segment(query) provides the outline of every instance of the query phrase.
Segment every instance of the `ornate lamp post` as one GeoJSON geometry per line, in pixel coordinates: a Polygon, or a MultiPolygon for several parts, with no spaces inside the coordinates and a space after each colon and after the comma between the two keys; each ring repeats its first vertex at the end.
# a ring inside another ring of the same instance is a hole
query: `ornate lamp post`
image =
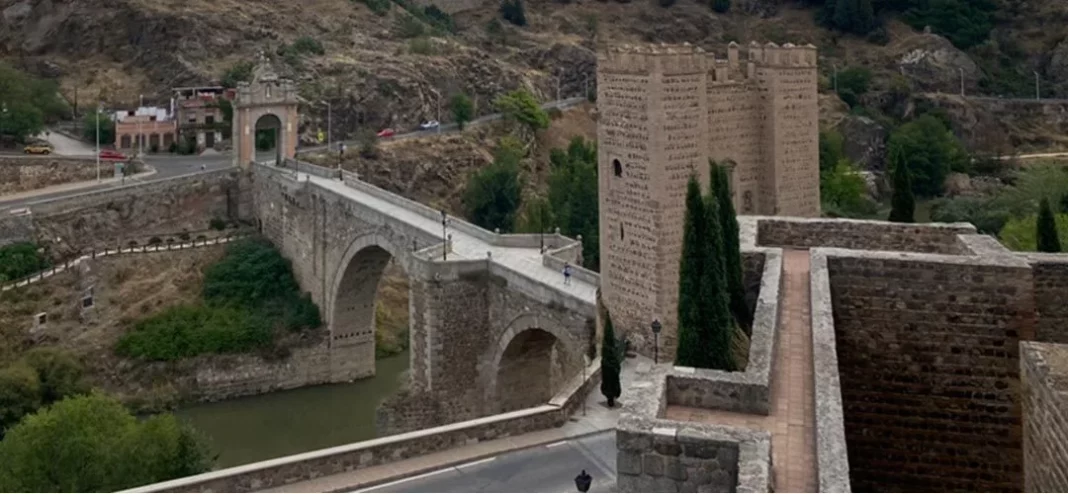
{"type": "Polygon", "coordinates": [[[662,328],[661,322],[657,319],[653,319],[655,320],[651,323],[651,329],[654,335],[654,364],[658,364],[658,338],[662,328]]]}
{"type": "Polygon", "coordinates": [[[580,474],[574,479],[577,490],[584,493],[588,492],[592,482],[592,476],[587,473],[586,470],[582,470],[580,474]]]}
{"type": "Polygon", "coordinates": [[[443,231],[443,261],[447,260],[448,245],[447,230],[447,215],[446,211],[442,208],[441,212],[443,231]]]}

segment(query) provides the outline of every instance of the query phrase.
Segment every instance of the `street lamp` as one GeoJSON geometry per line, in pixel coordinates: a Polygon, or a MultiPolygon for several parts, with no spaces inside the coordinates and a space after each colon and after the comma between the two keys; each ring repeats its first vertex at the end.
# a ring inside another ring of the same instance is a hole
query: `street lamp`
{"type": "MultiPolygon", "coordinates": [[[[138,156],[139,158],[143,157],[143,138],[144,136],[142,130],[142,116],[138,114],[137,118],[138,138],[138,156]]],[[[136,113],[140,113],[141,109],[143,106],[143,93],[139,97],[139,105],[138,109],[136,113]]],[[[98,126],[99,124],[99,113],[98,115],[98,126]]]]}
{"type": "Polygon", "coordinates": [[[583,493],[588,492],[591,486],[592,481],[592,477],[583,469],[579,475],[574,479],[577,490],[583,493]]]}
{"type": "Polygon", "coordinates": [[[443,209],[439,212],[441,212],[443,231],[443,261],[447,261],[448,243],[447,234],[446,230],[447,226],[447,212],[443,209]]]}
{"type": "Polygon", "coordinates": [[[654,335],[654,364],[658,364],[658,341],[659,335],[662,329],[662,325],[658,319],[654,319],[654,320],[651,324],[651,329],[654,335]]]}
{"type": "Polygon", "coordinates": [[[99,101],[96,110],[95,118],[96,126],[96,173],[98,183],[101,179],[100,166],[100,124],[101,108],[101,104],[99,101]]]}

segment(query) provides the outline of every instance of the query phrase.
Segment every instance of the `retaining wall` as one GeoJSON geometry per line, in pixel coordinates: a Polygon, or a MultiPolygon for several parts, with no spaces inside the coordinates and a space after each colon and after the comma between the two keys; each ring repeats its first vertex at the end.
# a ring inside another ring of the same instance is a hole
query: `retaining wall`
{"type": "MultiPolygon", "coordinates": [[[[56,185],[93,180],[97,178],[96,159],[43,156],[0,156],[0,196],[38,189],[56,185]]],[[[101,178],[111,178],[114,174],[114,164],[104,161],[100,166],[101,178]]]]}
{"type": "Polygon", "coordinates": [[[1024,492],[1068,492],[1068,410],[1068,345],[1025,342],[1021,344],[1020,370],[1023,387],[1024,422],[1023,427],[1024,474],[1024,492]]]}

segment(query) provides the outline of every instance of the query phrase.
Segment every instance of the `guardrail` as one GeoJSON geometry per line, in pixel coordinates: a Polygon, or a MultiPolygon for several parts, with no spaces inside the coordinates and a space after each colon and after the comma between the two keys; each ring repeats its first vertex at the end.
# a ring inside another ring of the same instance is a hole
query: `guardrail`
{"type": "MultiPolygon", "coordinates": [[[[242,232],[235,234],[229,234],[224,237],[208,238],[202,235],[190,241],[184,241],[177,243],[161,241],[150,245],[119,247],[114,249],[106,248],[100,250],[94,249],[90,252],[73,259],[69,259],[60,264],[54,265],[50,268],[13,280],[0,283],[0,292],[4,292],[39,282],[78,266],[84,261],[115,255],[178,251],[217,245],[229,243],[250,236],[249,232],[242,232]]],[[[152,238],[159,238],[158,234],[152,238]]]]}

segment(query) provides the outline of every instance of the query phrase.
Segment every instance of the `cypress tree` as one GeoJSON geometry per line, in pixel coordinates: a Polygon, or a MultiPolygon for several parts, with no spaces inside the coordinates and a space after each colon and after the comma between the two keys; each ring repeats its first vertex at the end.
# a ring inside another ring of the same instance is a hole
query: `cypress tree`
{"type": "Polygon", "coordinates": [[[914,223],[915,200],[913,195],[910,176],[906,162],[904,157],[899,157],[894,164],[892,207],[888,220],[892,222],[914,223]]]}
{"type": "Polygon", "coordinates": [[[704,242],[704,270],[702,274],[700,291],[702,314],[698,338],[702,346],[702,362],[698,367],[728,371],[733,370],[733,360],[731,356],[731,341],[735,322],[730,309],[730,298],[725,270],[726,266],[725,251],[718,204],[716,198],[711,194],[705,199],[706,235],[704,242]]]}
{"type": "Polygon", "coordinates": [[[1042,198],[1040,202],[1040,207],[1036,223],[1036,228],[1037,250],[1041,252],[1054,253],[1061,252],[1061,246],[1059,240],[1056,223],[1047,198],[1042,198]]]}
{"type": "Polygon", "coordinates": [[[677,310],[677,333],[676,364],[682,366],[701,367],[702,352],[699,337],[699,329],[702,323],[702,318],[700,289],[702,282],[702,274],[704,270],[702,253],[707,244],[702,240],[708,237],[703,233],[707,225],[704,202],[701,196],[700,186],[695,177],[691,176],[687,186],[682,252],[679,271],[679,290],[677,310]]]}
{"type": "Polygon", "coordinates": [[[602,357],[601,363],[602,377],[600,387],[602,394],[607,398],[607,403],[610,408],[615,405],[615,401],[621,394],[620,372],[621,366],[620,352],[617,346],[617,341],[614,335],[614,331],[609,312],[604,310],[604,326],[602,347],[601,351],[602,357]]]}
{"type": "Polygon", "coordinates": [[[723,240],[726,283],[729,294],[731,311],[736,321],[745,331],[748,336],[751,330],[752,318],[745,300],[745,291],[743,279],[742,260],[740,251],[739,228],[735,210],[732,202],[729,177],[726,166],[721,166],[709,161],[712,168],[713,190],[718,206],[720,225],[723,240]]]}

